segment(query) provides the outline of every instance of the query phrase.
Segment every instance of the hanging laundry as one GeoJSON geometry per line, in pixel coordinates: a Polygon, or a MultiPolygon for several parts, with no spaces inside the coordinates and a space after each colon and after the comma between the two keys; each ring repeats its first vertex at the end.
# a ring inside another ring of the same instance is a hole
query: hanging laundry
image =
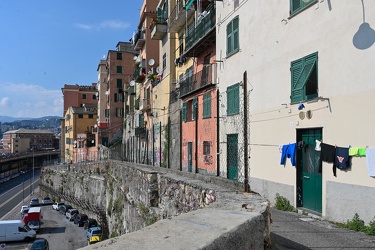
{"type": "Polygon", "coordinates": [[[368,171],[368,175],[374,177],[375,177],[375,148],[367,148],[366,151],[366,162],[368,171]]]}
{"type": "MultiPolygon", "coordinates": [[[[318,172],[321,173],[322,173],[322,162],[334,163],[335,161],[336,150],[335,146],[329,145],[330,144],[321,143],[320,145],[321,147],[319,164],[319,168],[318,172]]],[[[333,170],[334,176],[336,176],[336,174],[335,170],[333,170]]]]}
{"type": "Polygon", "coordinates": [[[358,156],[363,157],[361,156],[366,156],[366,148],[358,148],[350,147],[349,150],[349,156],[358,156]]]}
{"type": "Polygon", "coordinates": [[[316,144],[315,149],[317,151],[321,151],[321,141],[317,140],[315,140],[316,144]]]}
{"type": "Polygon", "coordinates": [[[348,162],[349,156],[349,148],[337,147],[336,148],[336,154],[334,167],[333,172],[334,170],[334,174],[336,177],[336,167],[340,169],[344,169],[348,167],[349,165],[349,160],[348,162]]]}
{"type": "Polygon", "coordinates": [[[286,161],[286,158],[290,158],[292,166],[295,166],[296,162],[295,157],[297,156],[295,155],[296,149],[296,143],[291,143],[293,144],[289,144],[283,145],[281,156],[280,164],[283,165],[285,165],[286,161]]]}

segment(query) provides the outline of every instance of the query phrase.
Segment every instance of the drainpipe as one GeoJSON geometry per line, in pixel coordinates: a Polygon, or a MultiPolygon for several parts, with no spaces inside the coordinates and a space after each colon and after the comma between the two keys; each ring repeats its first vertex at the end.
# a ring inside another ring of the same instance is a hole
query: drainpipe
{"type": "Polygon", "coordinates": [[[220,94],[219,95],[219,90],[216,90],[216,128],[217,126],[216,133],[216,157],[217,155],[216,159],[217,171],[217,176],[220,176],[220,134],[219,123],[220,125],[219,118],[220,114],[219,112],[220,102],[219,98],[220,94]]]}
{"type": "Polygon", "coordinates": [[[198,170],[198,97],[197,100],[195,108],[195,117],[196,121],[195,132],[196,137],[195,140],[195,160],[196,166],[195,171],[196,173],[200,172],[198,170]]]}
{"type": "Polygon", "coordinates": [[[248,171],[249,165],[248,160],[249,162],[248,151],[248,106],[247,83],[247,71],[245,71],[243,75],[244,96],[244,160],[245,160],[244,164],[245,170],[244,189],[245,193],[250,191],[248,175],[249,175],[248,171]]]}
{"type": "Polygon", "coordinates": [[[181,108],[179,113],[180,123],[180,171],[182,171],[182,156],[183,158],[182,153],[182,111],[181,108]]]}
{"type": "Polygon", "coordinates": [[[159,123],[159,153],[160,161],[159,165],[160,163],[159,167],[162,167],[162,141],[161,134],[162,136],[161,124],[161,120],[159,123]]]}

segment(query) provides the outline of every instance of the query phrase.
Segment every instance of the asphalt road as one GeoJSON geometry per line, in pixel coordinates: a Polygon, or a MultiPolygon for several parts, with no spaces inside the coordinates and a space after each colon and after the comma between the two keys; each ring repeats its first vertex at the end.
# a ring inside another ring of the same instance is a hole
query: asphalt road
{"type": "MultiPolygon", "coordinates": [[[[52,205],[48,205],[46,206],[42,206],[42,216],[43,216],[41,229],[37,234],[37,238],[46,238],[50,245],[50,250],[73,250],[81,248],[87,245],[86,233],[83,227],[79,227],[72,222],[70,222],[60,213],[52,209],[52,205]]],[[[43,197],[40,197],[38,188],[36,188],[32,194],[28,193],[28,195],[23,199],[22,195],[23,191],[23,187],[18,184],[9,184],[8,190],[0,191],[1,209],[0,208],[1,217],[0,215],[1,220],[7,220],[20,219],[20,209],[22,205],[29,205],[30,199],[33,197],[37,197],[41,201],[43,197]]],[[[18,249],[16,250],[27,249],[32,243],[24,242],[6,242],[6,250],[18,249]]],[[[37,185],[33,186],[37,187],[37,185]]]]}
{"type": "Polygon", "coordinates": [[[363,233],[341,228],[338,228],[334,225],[326,221],[296,213],[280,211],[272,208],[271,238],[273,249],[283,250],[297,249],[295,250],[320,249],[328,250],[333,249],[348,249],[352,250],[361,249],[375,249],[375,236],[369,236],[363,233]]]}

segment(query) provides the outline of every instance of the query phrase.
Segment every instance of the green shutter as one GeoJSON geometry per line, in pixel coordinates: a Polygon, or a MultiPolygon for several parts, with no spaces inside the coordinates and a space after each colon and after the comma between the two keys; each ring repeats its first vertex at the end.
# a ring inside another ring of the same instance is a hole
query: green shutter
{"type": "Polygon", "coordinates": [[[117,69],[116,73],[122,73],[122,66],[117,66],[117,68],[115,69],[117,69]]]}
{"type": "Polygon", "coordinates": [[[227,26],[227,55],[231,54],[232,52],[232,22],[230,22],[227,26]]]}
{"type": "Polygon", "coordinates": [[[231,52],[234,52],[238,50],[239,48],[239,18],[238,15],[235,19],[234,17],[233,24],[233,33],[232,38],[233,36],[233,51],[231,52]]]}
{"type": "Polygon", "coordinates": [[[197,97],[195,97],[192,102],[192,120],[196,120],[197,116],[197,112],[196,114],[197,109],[198,101],[197,97]]]}
{"type": "Polygon", "coordinates": [[[186,122],[187,120],[187,104],[188,103],[184,102],[182,108],[182,120],[186,122]]]}
{"type": "Polygon", "coordinates": [[[317,53],[313,53],[313,54],[307,56],[301,59],[296,60],[291,63],[291,102],[293,103],[301,101],[306,100],[306,84],[312,72],[316,66],[317,58],[317,53]]]}
{"type": "Polygon", "coordinates": [[[117,88],[122,88],[122,79],[117,79],[117,88]]]}
{"type": "Polygon", "coordinates": [[[114,102],[117,102],[118,101],[118,97],[117,93],[114,93],[114,102]]]}
{"type": "Polygon", "coordinates": [[[227,115],[231,115],[239,113],[239,84],[235,84],[233,85],[228,87],[227,90],[227,115]]]}
{"type": "Polygon", "coordinates": [[[206,93],[208,94],[204,94],[203,99],[203,118],[207,118],[211,117],[211,93],[206,93]]]}
{"type": "Polygon", "coordinates": [[[292,15],[300,11],[310,5],[314,0],[290,0],[290,14],[292,15]]]}
{"type": "Polygon", "coordinates": [[[157,10],[157,18],[159,21],[160,22],[161,22],[163,18],[162,15],[162,9],[159,7],[157,10]]]}

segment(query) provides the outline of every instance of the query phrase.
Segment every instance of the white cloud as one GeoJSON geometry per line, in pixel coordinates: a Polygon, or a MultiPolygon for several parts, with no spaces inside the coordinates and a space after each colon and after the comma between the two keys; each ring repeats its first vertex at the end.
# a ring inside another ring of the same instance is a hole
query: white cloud
{"type": "Polygon", "coordinates": [[[129,23],[128,23],[116,20],[106,20],[108,21],[103,21],[99,23],[93,24],[89,24],[77,23],[73,25],[77,27],[77,28],[85,30],[95,30],[112,29],[125,29],[131,26],[130,25],[129,23]]]}
{"type": "Polygon", "coordinates": [[[0,89],[2,89],[0,96],[0,115],[5,116],[35,118],[46,116],[62,116],[63,108],[63,102],[61,90],[49,90],[39,85],[10,83],[2,84],[0,82],[0,89]]]}
{"type": "Polygon", "coordinates": [[[0,99],[0,108],[11,106],[11,103],[9,97],[4,97],[0,99]]]}

